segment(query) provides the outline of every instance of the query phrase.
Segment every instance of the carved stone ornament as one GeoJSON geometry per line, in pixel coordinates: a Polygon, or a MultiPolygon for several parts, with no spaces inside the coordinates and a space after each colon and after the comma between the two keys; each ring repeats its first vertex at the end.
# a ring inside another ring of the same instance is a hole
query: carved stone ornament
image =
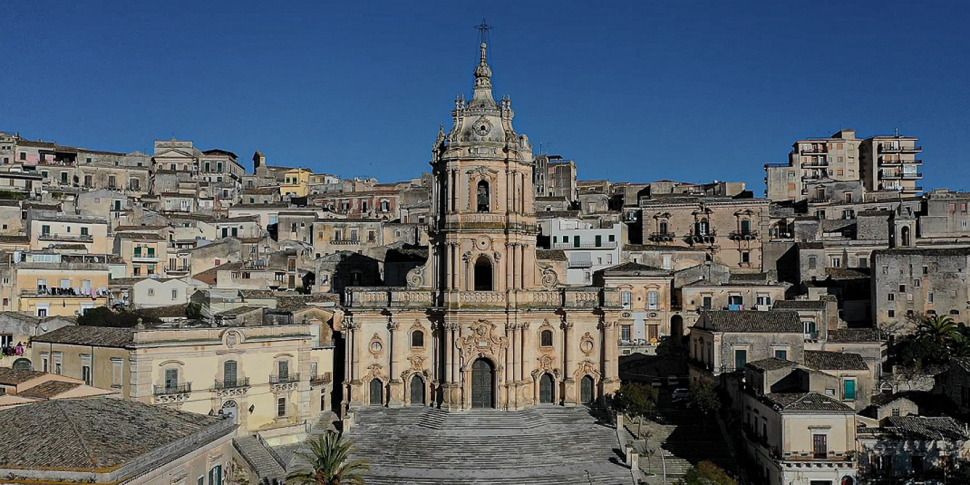
{"type": "Polygon", "coordinates": [[[498,362],[497,358],[508,345],[508,339],[504,336],[495,335],[495,324],[494,324],[485,319],[481,319],[469,325],[472,334],[460,339],[459,347],[466,362],[471,362],[475,356],[489,356],[498,362]]]}
{"type": "Polygon", "coordinates": [[[539,358],[539,368],[532,371],[532,375],[536,380],[542,374],[548,372],[552,374],[557,379],[559,379],[561,375],[561,370],[558,368],[554,368],[555,360],[552,356],[544,355],[539,358]]]}
{"type": "Polygon", "coordinates": [[[601,373],[597,369],[595,364],[589,360],[584,360],[577,364],[577,369],[574,374],[574,378],[578,380],[585,375],[589,375],[593,377],[596,382],[601,381],[601,373]]]}
{"type": "Polygon", "coordinates": [[[227,347],[231,349],[235,347],[239,343],[242,341],[242,335],[238,331],[234,330],[230,330],[225,333],[224,338],[224,342],[227,347]]]}
{"type": "Polygon", "coordinates": [[[466,252],[462,254],[462,259],[465,263],[469,263],[471,260],[471,256],[472,256],[471,252],[466,252]]]}
{"type": "Polygon", "coordinates": [[[424,266],[420,266],[410,270],[406,276],[407,286],[410,288],[421,288],[424,284],[423,270],[424,266]]]}
{"type": "Polygon", "coordinates": [[[554,289],[558,284],[558,277],[557,273],[550,268],[547,267],[542,269],[541,283],[544,288],[549,289],[554,289]]]}
{"type": "Polygon", "coordinates": [[[585,355],[589,356],[593,351],[595,347],[595,342],[593,338],[589,332],[587,332],[581,337],[580,344],[580,349],[585,355]]]}
{"type": "Polygon", "coordinates": [[[375,363],[368,366],[368,372],[367,376],[379,379],[386,383],[389,382],[389,378],[385,373],[382,365],[378,363],[375,363]]]}
{"type": "Polygon", "coordinates": [[[375,357],[382,354],[384,348],[382,340],[379,335],[375,333],[370,340],[368,345],[368,349],[375,357]]]}
{"type": "Polygon", "coordinates": [[[489,250],[492,246],[492,240],[487,236],[481,236],[473,239],[473,243],[476,249],[480,251],[485,251],[489,250]]]}
{"type": "Polygon", "coordinates": [[[497,262],[502,259],[501,258],[502,256],[500,252],[496,251],[492,253],[494,254],[493,255],[494,261],[497,262]]]}

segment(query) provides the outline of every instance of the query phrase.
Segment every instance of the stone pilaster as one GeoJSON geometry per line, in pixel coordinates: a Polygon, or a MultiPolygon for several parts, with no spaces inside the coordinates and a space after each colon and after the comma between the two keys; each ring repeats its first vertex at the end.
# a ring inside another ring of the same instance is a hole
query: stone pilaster
{"type": "Polygon", "coordinates": [[[389,386],[388,407],[403,407],[403,401],[404,385],[399,376],[402,369],[400,362],[401,355],[404,351],[405,345],[399,331],[399,323],[395,321],[389,315],[388,322],[389,338],[390,342],[388,355],[390,381],[389,386]]]}

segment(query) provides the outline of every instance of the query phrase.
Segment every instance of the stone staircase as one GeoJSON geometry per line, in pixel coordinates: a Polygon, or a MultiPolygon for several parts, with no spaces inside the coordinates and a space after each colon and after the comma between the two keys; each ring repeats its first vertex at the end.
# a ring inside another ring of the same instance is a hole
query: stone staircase
{"type": "Polygon", "coordinates": [[[371,468],[366,477],[368,484],[399,484],[430,485],[453,484],[558,484],[601,485],[630,484],[632,480],[629,469],[622,465],[614,429],[599,425],[586,409],[549,406],[514,412],[491,410],[476,410],[458,413],[449,413],[437,409],[416,407],[396,409],[366,408],[358,412],[348,435],[356,444],[355,457],[370,459],[371,468]]]}

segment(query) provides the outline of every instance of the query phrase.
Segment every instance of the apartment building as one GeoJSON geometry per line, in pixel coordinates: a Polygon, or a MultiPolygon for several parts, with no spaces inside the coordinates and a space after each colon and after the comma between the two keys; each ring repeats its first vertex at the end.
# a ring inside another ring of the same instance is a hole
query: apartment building
{"type": "Polygon", "coordinates": [[[38,250],[47,249],[53,245],[61,245],[68,244],[78,246],[83,246],[84,251],[91,254],[108,254],[112,251],[113,241],[108,237],[109,229],[108,221],[97,217],[64,213],[63,212],[30,210],[27,214],[27,234],[30,238],[32,250],[38,250]]]}
{"type": "Polygon", "coordinates": [[[562,250],[569,260],[565,283],[572,285],[592,285],[592,276],[597,271],[619,264],[622,245],[626,238],[626,224],[617,223],[607,227],[598,227],[593,223],[578,219],[556,218],[539,220],[543,235],[548,235],[550,243],[549,249],[562,250]]]}
{"type": "Polygon", "coordinates": [[[872,191],[894,191],[906,195],[911,195],[921,193],[923,189],[919,184],[923,176],[920,171],[923,163],[922,159],[916,158],[922,151],[922,147],[918,145],[918,138],[897,135],[891,136],[877,136],[866,139],[860,147],[861,177],[867,190],[872,191]]]}
{"type": "Polygon", "coordinates": [[[814,195],[806,188],[814,182],[825,180],[842,182],[860,180],[862,171],[860,150],[863,140],[857,139],[855,130],[843,129],[829,137],[800,139],[793,143],[787,164],[765,164],[767,189],[766,197],[773,201],[794,201],[806,199],[814,195]]]}
{"type": "Polygon", "coordinates": [[[88,309],[107,305],[111,255],[65,254],[52,251],[29,251],[6,254],[0,264],[3,284],[0,288],[4,304],[3,308],[41,317],[58,316],[74,317],[88,309]]]}
{"type": "Polygon", "coordinates": [[[644,345],[656,345],[661,338],[672,334],[671,325],[672,308],[671,307],[673,275],[670,271],[635,263],[623,263],[597,272],[593,285],[617,289],[620,293],[621,304],[623,311],[619,320],[621,353],[625,355],[637,350],[644,345]]]}

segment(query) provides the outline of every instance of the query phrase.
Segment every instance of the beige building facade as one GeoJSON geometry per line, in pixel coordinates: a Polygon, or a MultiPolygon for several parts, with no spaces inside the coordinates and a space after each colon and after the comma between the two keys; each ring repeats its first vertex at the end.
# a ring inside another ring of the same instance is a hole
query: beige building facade
{"type": "Polygon", "coordinates": [[[163,405],[200,414],[232,414],[237,420],[241,431],[249,432],[292,429],[298,435],[307,421],[330,409],[333,355],[332,334],[328,325],[332,311],[314,310],[305,316],[305,324],[242,327],[161,327],[146,329],[91,327],[67,327],[33,338],[32,351],[36,369],[82,379],[96,387],[117,390],[123,398],[146,403],[163,405]]]}
{"type": "Polygon", "coordinates": [[[619,291],[597,287],[564,288],[564,277],[537,256],[532,147],[527,137],[514,132],[510,99],[493,100],[490,68],[486,61],[486,46],[482,44],[472,100],[456,99],[453,128],[447,135],[442,128],[433,149],[433,172],[431,246],[427,263],[408,272],[407,287],[348,287],[345,300],[347,315],[339,327],[344,333],[345,350],[344,403],[352,410],[360,406],[440,405],[444,409],[457,411],[475,408],[524,409],[544,402],[569,405],[593,401],[618,389],[617,367],[619,291]]]}

